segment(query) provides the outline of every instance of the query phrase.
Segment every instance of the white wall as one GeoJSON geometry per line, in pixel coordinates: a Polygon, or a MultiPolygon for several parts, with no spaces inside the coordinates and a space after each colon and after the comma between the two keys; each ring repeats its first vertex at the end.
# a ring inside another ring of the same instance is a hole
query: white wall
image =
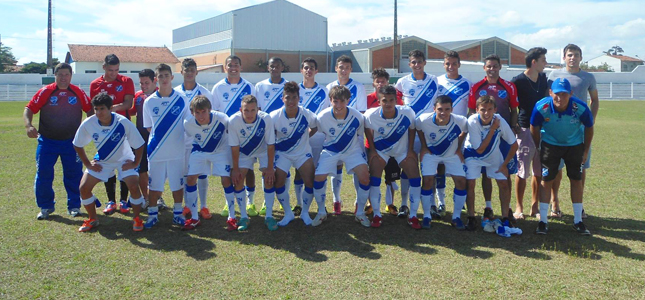
{"type": "Polygon", "coordinates": [[[621,60],[610,56],[604,55],[592,59],[587,62],[589,66],[595,66],[597,67],[602,65],[606,63],[612,68],[614,72],[621,72],[622,68],[621,67],[621,60]]]}
{"type": "MultiPolygon", "coordinates": [[[[85,70],[92,70],[96,71],[95,77],[98,77],[99,75],[104,73],[101,62],[74,62],[71,64],[74,74],[85,74],[85,70]]],[[[127,71],[127,73],[121,73],[124,75],[132,76],[136,77],[138,72],[146,68],[153,69],[159,64],[157,63],[134,63],[122,62],[120,65],[120,71],[127,71]],[[134,71],[137,73],[130,73],[134,71]]],[[[173,63],[168,65],[175,69],[175,64],[173,63]]]]}

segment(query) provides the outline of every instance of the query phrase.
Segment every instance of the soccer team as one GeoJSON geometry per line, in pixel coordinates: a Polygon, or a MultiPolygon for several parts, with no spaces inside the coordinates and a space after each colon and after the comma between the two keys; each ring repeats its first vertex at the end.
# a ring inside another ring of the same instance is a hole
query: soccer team
{"type": "Polygon", "coordinates": [[[339,79],[323,87],[316,82],[317,62],[310,57],[301,62],[302,83],[288,82],[282,77],[284,62],[276,56],[268,61],[269,78],[254,85],[241,77],[242,59],[229,55],[224,66],[227,76],[209,91],[197,82],[197,65],[193,59],[184,59],[181,66],[184,83],[172,88],[173,73],[169,65],[161,64],[155,70],[145,69],[139,73],[141,91],[135,93],[132,80],[119,74],[119,59],[113,54],[106,56],[103,67],[106,73],[92,82],[89,98],[83,90],[71,84],[72,68],[64,63],[55,67],[55,83],[43,87],[25,107],[24,118],[28,137],[37,138],[35,191],[40,220],[54,212],[53,165],[61,156],[69,215],[78,216],[81,203],[89,215],[78,231],[86,232],[99,225],[95,207],[102,205],[92,191],[97,183],[105,182],[108,199],[104,214],[134,212],[133,231],[152,228],[159,222],[158,211],[166,206],[161,196],[167,181],[173,197],[173,224],[190,231],[212,216],[207,205],[208,176],[220,176],[225,202],[222,212],[228,231],[247,231],[252,216],[264,215],[268,230],[277,230],[299,217],[305,225],[320,226],[327,218],[326,202],[327,177],[331,177],[334,214],[341,214],[342,167],[353,176],[356,195],[354,207],[355,220],[364,227],[381,227],[381,178],[386,177],[386,213],[404,218],[413,229],[430,228],[432,219],[441,219],[446,213],[446,175],[454,180],[452,226],[459,230],[476,230],[475,206],[476,180],[481,177],[485,203],[482,224],[495,220],[491,202],[492,178],[497,182],[501,209],[496,233],[507,238],[523,215],[523,196],[531,169],[532,202],[529,214],[540,219],[536,234],[547,234],[548,216],[561,217],[557,195],[562,169],[565,165],[571,184],[575,231],[586,236],[590,234],[582,220],[585,216],[582,205],[585,171],[589,165],[594,120],[599,106],[594,76],[580,69],[582,50],[571,43],[562,51],[567,67],[545,76],[546,48],[531,48],[526,55],[526,70],[509,81],[500,78],[501,59],[493,54],[484,59],[485,78],[473,85],[459,73],[459,53],[450,50],[444,57],[445,74],[437,77],[425,72],[426,59],[423,52],[415,49],[408,54],[411,73],[390,86],[388,72],[378,68],[371,73],[375,92],[366,96],[364,86],[351,78],[352,58],[343,55],[336,60],[335,69],[339,79]],[[264,203],[258,212],[254,202],[256,161],[261,172],[264,203]],[[516,174],[517,203],[515,213],[510,207],[512,174],[516,174]],[[279,222],[272,217],[276,197],[285,215],[279,222]],[[88,159],[84,147],[93,141],[97,155],[88,159]],[[291,209],[290,192],[292,168],[296,205],[291,209]],[[121,182],[121,196],[118,208],[115,195],[116,178],[121,182]],[[393,203],[394,190],[400,190],[402,202],[398,209],[393,203]],[[38,131],[31,122],[37,112],[41,112],[38,131]],[[318,208],[313,220],[308,211],[315,200],[318,208]],[[148,218],[144,221],[139,213],[147,207],[148,218]],[[417,215],[420,203],[424,214],[420,221],[417,215]],[[467,222],[462,222],[461,213],[466,207],[467,222]],[[81,123],[83,110],[89,116],[81,123]],[[136,115],[136,125],[128,119],[136,115]],[[236,203],[241,218],[236,218],[236,203]]]}

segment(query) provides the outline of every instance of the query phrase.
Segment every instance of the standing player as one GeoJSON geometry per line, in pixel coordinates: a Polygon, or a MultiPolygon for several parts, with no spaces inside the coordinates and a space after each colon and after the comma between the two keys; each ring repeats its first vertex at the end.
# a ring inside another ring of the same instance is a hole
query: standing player
{"type": "Polygon", "coordinates": [[[523,72],[516,76],[511,80],[517,88],[519,107],[518,122],[520,129],[516,132],[517,136],[518,148],[517,154],[518,162],[518,171],[515,183],[517,204],[514,215],[515,219],[524,219],[523,210],[523,200],[530,169],[532,172],[532,178],[531,182],[532,192],[532,198],[530,210],[530,216],[534,216],[538,213],[539,191],[539,183],[541,180],[541,165],[537,148],[533,141],[530,131],[530,119],[535,104],[548,94],[548,86],[546,74],[542,72],[546,65],[546,59],[545,55],[547,52],[546,48],[537,47],[529,49],[525,57],[525,61],[527,69],[523,72]]]}
{"type": "Polygon", "coordinates": [[[182,94],[173,90],[172,85],[172,69],[167,64],[160,64],[156,69],[156,75],[160,89],[145,100],[143,110],[144,127],[151,132],[148,143],[149,179],[149,197],[148,218],[144,226],[151,229],[158,221],[158,212],[157,201],[163,192],[167,178],[174,202],[173,211],[173,223],[184,227],[185,221],[182,211],[185,160],[182,152],[177,149],[185,149],[184,120],[190,116],[189,105],[182,94]]]}
{"type": "Polygon", "coordinates": [[[136,169],[140,163],[143,151],[144,141],[138,132],[135,125],[123,116],[111,112],[112,98],[106,93],[100,93],[91,100],[95,114],[84,121],[77,131],[73,142],[75,150],[86,169],[80,184],[81,200],[88,214],[88,218],[79,229],[79,232],[86,232],[99,225],[96,214],[95,197],[92,192],[96,184],[107,181],[117,169],[119,180],[126,183],[131,193],[130,202],[133,206],[134,215],[133,222],[133,231],[143,231],[143,222],[139,216],[142,205],[145,201],[138,187],[138,175],[136,169]],[[94,142],[97,152],[92,161],[89,160],[83,147],[90,143],[94,142]]]}
{"type": "MultiPolygon", "coordinates": [[[[476,104],[477,99],[484,96],[490,96],[495,100],[496,104],[497,112],[513,130],[515,132],[519,132],[519,127],[517,123],[517,109],[518,105],[516,88],[513,83],[500,78],[499,73],[501,69],[501,61],[498,55],[493,54],[488,56],[484,60],[485,63],[483,68],[486,74],[485,78],[474,84],[470,92],[468,104],[469,115],[474,114],[478,108],[476,104]]],[[[482,176],[482,188],[486,205],[484,212],[484,217],[490,219],[494,216],[492,208],[492,183],[490,178],[496,178],[490,175],[488,176],[482,176]]],[[[517,170],[517,165],[515,156],[514,155],[508,167],[507,180],[510,180],[510,174],[515,174],[517,170]]],[[[510,145],[503,141],[499,148],[502,152],[502,156],[506,157],[510,145]]],[[[504,207],[503,209],[511,211],[510,220],[515,222],[511,208],[504,207]]],[[[508,189],[508,193],[511,194],[511,184],[505,185],[508,189]]]]}
{"type": "MultiPolygon", "coordinates": [[[[437,80],[435,76],[427,73],[424,70],[426,64],[425,53],[419,50],[413,50],[408,53],[409,61],[409,66],[412,70],[412,73],[399,79],[396,84],[396,89],[402,93],[405,105],[411,107],[417,117],[428,110],[432,109],[436,97],[437,97],[439,88],[437,80]]],[[[399,210],[399,217],[406,217],[409,213],[409,208],[405,205],[409,196],[410,185],[406,173],[401,173],[401,194],[403,202],[399,210]]],[[[421,148],[421,144],[417,136],[415,137],[414,144],[414,152],[419,153],[421,148]]],[[[432,212],[437,214],[436,210],[432,212]]]]}
{"type": "MultiPolygon", "coordinates": [[[[264,188],[265,204],[268,210],[272,211],[275,197],[274,180],[275,182],[274,166],[275,148],[275,132],[272,119],[269,114],[258,110],[257,103],[257,99],[251,95],[246,95],[242,100],[240,111],[231,116],[229,120],[229,128],[228,141],[232,154],[232,164],[231,177],[236,191],[242,191],[244,188],[244,179],[248,170],[253,170],[253,166],[256,160],[259,162],[259,168],[262,173],[264,188]]],[[[265,223],[270,231],[277,230],[277,223],[271,215],[265,215],[265,223]]],[[[240,203],[240,210],[244,209],[240,203]]]]}
{"type": "MultiPolygon", "coordinates": [[[[344,86],[334,86],[330,91],[331,106],[317,115],[318,129],[326,135],[322,153],[316,168],[314,182],[314,194],[318,207],[318,213],[312,222],[312,226],[319,226],[326,218],[325,200],[326,182],[327,176],[336,174],[336,166],[340,163],[344,163],[348,171],[355,174],[360,184],[357,190],[357,207],[364,208],[369,196],[370,182],[368,168],[366,162],[366,156],[363,150],[363,138],[360,132],[364,132],[364,116],[354,108],[348,107],[348,103],[351,96],[350,90],[344,86]]],[[[363,209],[357,209],[355,219],[363,226],[370,228],[371,224],[363,209]]]]}
{"type": "MultiPolygon", "coordinates": [[[[572,96],[572,90],[569,81],[565,78],[556,78],[551,86],[550,96],[539,101],[532,112],[530,130],[535,144],[539,146],[541,162],[543,167],[541,185],[542,191],[550,191],[554,179],[558,172],[560,161],[564,159],[571,186],[571,196],[574,214],[573,226],[576,231],[583,235],[591,235],[582,220],[583,200],[583,187],[582,182],[583,166],[588,157],[593,137],[593,115],[585,102],[572,96]]],[[[536,231],[537,234],[547,234],[547,212],[549,204],[549,193],[541,193],[540,202],[540,222],[536,231]]]]}
{"type": "MultiPolygon", "coordinates": [[[[181,68],[181,72],[184,82],[173,89],[184,94],[188,103],[191,103],[196,96],[203,95],[211,102],[212,107],[218,106],[214,102],[212,94],[203,86],[196,82],[196,77],[198,73],[196,62],[191,58],[186,58],[182,61],[181,68]]],[[[203,174],[198,177],[197,186],[201,209],[199,211],[200,216],[205,219],[210,219],[212,216],[207,206],[206,200],[207,202],[206,196],[208,188],[208,174],[203,174]]],[[[193,140],[187,137],[186,142],[186,171],[188,171],[188,162],[193,146],[193,140]]],[[[184,209],[183,213],[185,216],[191,211],[187,205],[184,209]]]]}
{"type": "Polygon", "coordinates": [[[54,178],[54,166],[60,155],[63,171],[63,181],[67,195],[67,204],[68,214],[75,217],[80,214],[80,204],[79,184],[83,175],[82,164],[74,150],[72,142],[74,135],[81,123],[83,110],[90,116],[92,108],[90,100],[82,89],[71,84],[72,72],[71,66],[66,63],[60,63],[54,68],[55,82],[40,89],[26,106],[23,115],[27,136],[31,138],[37,138],[38,144],[36,151],[36,172],[34,188],[36,203],[40,210],[37,216],[38,220],[47,219],[55,210],[55,194],[52,186],[54,178]],[[33,114],[40,113],[38,130],[32,124],[33,114]]]}
{"type": "MultiPolygon", "coordinates": [[[[329,92],[335,86],[342,85],[348,88],[350,92],[350,97],[348,100],[347,106],[355,109],[361,113],[364,113],[367,109],[367,101],[364,86],[351,78],[352,66],[352,61],[350,57],[345,55],[343,55],[337,58],[336,63],[335,70],[337,74],[337,80],[328,84],[326,88],[329,92]]],[[[342,200],[341,202],[340,193],[342,185],[342,165],[339,165],[336,170],[336,174],[331,174],[332,180],[332,187],[334,206],[334,213],[338,216],[341,212],[342,200]]],[[[357,184],[356,178],[354,178],[355,187],[358,191],[359,187],[357,184]]],[[[363,132],[358,132],[359,135],[363,136],[363,132]]]]}
{"type": "MultiPolygon", "coordinates": [[[[557,78],[566,78],[570,83],[573,96],[587,102],[595,121],[596,119],[599,107],[599,98],[594,75],[588,72],[581,70],[580,63],[582,60],[582,52],[581,48],[574,44],[568,44],[563,51],[563,59],[566,65],[566,68],[555,70],[548,75],[549,85],[557,78]]],[[[562,177],[561,171],[554,181],[552,193],[553,206],[551,216],[562,216],[559,207],[559,203],[557,195],[562,177]]],[[[585,163],[582,175],[583,196],[586,176],[586,169],[590,168],[590,163],[591,151],[585,163]]],[[[586,219],[586,215],[583,208],[582,216],[586,219]]],[[[564,168],[564,162],[561,162],[560,169],[564,168]]]]}
{"type": "MultiPolygon", "coordinates": [[[[124,116],[129,119],[128,111],[132,108],[134,93],[135,93],[134,84],[131,78],[119,74],[120,60],[115,54],[110,54],[105,57],[103,64],[104,75],[92,81],[90,85],[90,99],[102,92],[106,92],[113,100],[112,112],[116,112],[124,116]]],[[[115,194],[116,190],[116,176],[112,176],[109,180],[105,182],[105,187],[108,198],[108,202],[103,212],[108,215],[114,213],[117,209],[115,194]]],[[[120,184],[120,203],[119,212],[124,213],[130,212],[127,201],[128,192],[127,185],[121,181],[120,184]]]]}
{"type": "MultiPolygon", "coordinates": [[[[295,218],[290,206],[289,192],[285,187],[287,173],[292,166],[299,171],[305,186],[303,198],[303,211],[308,212],[313,196],[313,180],[314,168],[309,137],[317,132],[316,115],[312,112],[298,105],[299,99],[299,89],[298,84],[292,81],[285,84],[283,94],[284,108],[276,110],[270,113],[275,131],[275,168],[276,194],[285,212],[285,217],[277,224],[284,227],[295,218]]],[[[312,221],[307,212],[300,216],[305,225],[311,225],[312,221]]],[[[272,211],[267,209],[267,216],[272,215],[272,211]]]]}
{"type": "Polygon", "coordinates": [[[382,220],[380,209],[380,185],[382,175],[388,161],[394,158],[399,166],[409,175],[412,188],[411,207],[411,213],[408,223],[415,229],[421,228],[416,214],[419,205],[421,180],[419,173],[417,155],[413,150],[413,145],[415,133],[415,115],[411,108],[404,106],[397,106],[397,91],[393,86],[387,85],[378,90],[380,107],[372,108],[365,113],[365,133],[369,146],[369,154],[368,158],[370,177],[370,186],[369,197],[373,207],[374,215],[370,226],[377,228],[381,226],[382,220]]]}

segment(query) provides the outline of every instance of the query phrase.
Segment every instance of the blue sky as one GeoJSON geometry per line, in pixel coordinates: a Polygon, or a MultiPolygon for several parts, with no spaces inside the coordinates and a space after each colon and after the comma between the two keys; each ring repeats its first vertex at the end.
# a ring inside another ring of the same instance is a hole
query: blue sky
{"type": "MultiPolygon", "coordinates": [[[[463,0],[458,2],[453,0],[414,1],[398,0],[399,35],[415,35],[433,42],[440,42],[484,38],[498,36],[526,49],[541,45],[549,50],[547,60],[555,64],[561,59],[560,49],[568,43],[577,43],[583,50],[583,59],[588,60],[600,55],[612,46],[619,45],[625,50],[624,54],[645,59],[645,17],[641,0],[609,1],[555,0],[533,1],[500,1],[496,0],[480,1],[463,0]]],[[[130,0],[95,1],[79,0],[54,0],[54,57],[64,60],[68,44],[99,44],[118,45],[171,46],[173,29],[235,9],[265,2],[267,0],[190,0],[174,1],[130,0]]],[[[328,18],[330,43],[391,36],[393,31],[393,1],[353,0],[292,0],[291,2],[328,18]]],[[[21,64],[33,61],[41,62],[46,60],[47,0],[0,0],[0,33],[3,45],[12,47],[14,54],[21,64]]]]}

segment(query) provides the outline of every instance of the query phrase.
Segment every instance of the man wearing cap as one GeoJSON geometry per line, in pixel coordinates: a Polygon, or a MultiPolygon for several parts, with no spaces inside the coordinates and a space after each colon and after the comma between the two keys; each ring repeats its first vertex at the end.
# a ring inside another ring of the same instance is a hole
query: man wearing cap
{"type": "MultiPolygon", "coordinates": [[[[551,86],[550,97],[546,97],[538,102],[532,112],[530,123],[530,129],[535,145],[539,145],[538,149],[542,166],[541,191],[550,191],[554,180],[558,172],[560,160],[564,160],[571,186],[571,198],[573,203],[574,219],[574,230],[583,235],[591,235],[582,221],[582,175],[584,163],[588,158],[590,146],[593,138],[593,126],[594,118],[589,108],[585,102],[572,96],[570,81],[564,78],[556,78],[551,86]]],[[[547,212],[549,208],[550,194],[542,192],[540,196],[540,221],[535,234],[547,234],[547,212]]]]}

